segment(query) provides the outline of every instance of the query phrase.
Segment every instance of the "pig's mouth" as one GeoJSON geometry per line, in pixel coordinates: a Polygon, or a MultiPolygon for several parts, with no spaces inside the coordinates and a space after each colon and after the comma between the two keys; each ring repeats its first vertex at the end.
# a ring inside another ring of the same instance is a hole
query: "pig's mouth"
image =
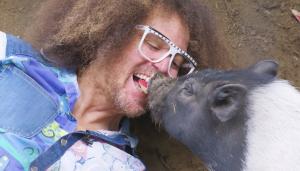
{"type": "Polygon", "coordinates": [[[149,86],[148,105],[151,115],[153,119],[156,123],[161,123],[162,121],[162,117],[163,111],[166,106],[168,104],[165,99],[170,90],[173,88],[176,82],[176,79],[168,78],[170,77],[165,77],[160,74],[156,74],[151,80],[150,79],[149,86]]]}

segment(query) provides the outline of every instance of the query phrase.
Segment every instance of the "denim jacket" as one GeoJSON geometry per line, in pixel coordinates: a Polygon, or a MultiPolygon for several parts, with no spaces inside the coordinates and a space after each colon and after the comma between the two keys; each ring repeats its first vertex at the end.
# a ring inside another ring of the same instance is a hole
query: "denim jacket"
{"type": "MultiPolygon", "coordinates": [[[[70,142],[74,143],[92,132],[93,136],[102,139],[111,144],[115,144],[117,142],[112,138],[105,139],[103,135],[99,136],[91,131],[81,132],[75,131],[76,121],[71,114],[75,102],[79,95],[76,74],[72,71],[52,66],[43,58],[41,54],[24,41],[14,36],[0,32],[0,171],[5,170],[29,170],[32,162],[34,163],[34,169],[40,166],[44,169],[61,158],[68,148],[57,145],[63,137],[71,138],[78,137],[70,142]],[[51,151],[57,151],[57,153],[49,155],[49,149],[51,151]],[[46,162],[47,166],[44,161],[52,161],[52,163],[46,162]]],[[[132,141],[125,141],[124,145],[134,149],[136,144],[134,139],[128,138],[132,141]]]]}

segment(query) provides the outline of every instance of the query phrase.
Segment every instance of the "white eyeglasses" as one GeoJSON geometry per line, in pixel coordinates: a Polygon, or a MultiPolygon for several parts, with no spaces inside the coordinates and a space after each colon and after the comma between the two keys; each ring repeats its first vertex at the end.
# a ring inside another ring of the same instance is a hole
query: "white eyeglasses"
{"type": "Polygon", "coordinates": [[[156,30],[149,26],[141,25],[137,25],[135,29],[143,30],[144,32],[142,37],[138,45],[138,49],[142,56],[149,61],[153,63],[157,63],[163,60],[168,57],[170,57],[169,65],[168,68],[168,72],[169,76],[174,78],[178,75],[185,75],[189,74],[193,72],[197,66],[197,62],[189,55],[183,50],[178,47],[171,41],[165,36],[156,30]]]}

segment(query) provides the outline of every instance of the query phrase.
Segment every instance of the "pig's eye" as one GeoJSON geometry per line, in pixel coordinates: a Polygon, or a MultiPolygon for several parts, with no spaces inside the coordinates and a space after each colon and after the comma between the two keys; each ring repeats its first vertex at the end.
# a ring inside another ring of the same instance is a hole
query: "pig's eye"
{"type": "Polygon", "coordinates": [[[182,93],[184,93],[184,95],[188,96],[192,96],[194,94],[193,87],[191,83],[186,83],[188,84],[185,84],[182,90],[182,93]]]}

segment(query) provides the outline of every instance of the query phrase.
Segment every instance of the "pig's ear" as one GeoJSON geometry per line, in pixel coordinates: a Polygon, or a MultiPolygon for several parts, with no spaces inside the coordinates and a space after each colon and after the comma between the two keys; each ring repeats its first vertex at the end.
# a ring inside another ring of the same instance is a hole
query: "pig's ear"
{"type": "Polygon", "coordinates": [[[278,69],[278,63],[276,61],[272,60],[264,60],[262,61],[261,61],[250,67],[250,71],[251,70],[256,73],[261,74],[267,74],[273,77],[275,77],[277,75],[278,69]]]}
{"type": "Polygon", "coordinates": [[[246,87],[240,84],[225,84],[213,90],[212,94],[210,95],[208,100],[209,102],[210,109],[212,112],[220,121],[225,122],[229,120],[235,116],[243,106],[245,99],[246,91],[247,93],[246,87]]]}

